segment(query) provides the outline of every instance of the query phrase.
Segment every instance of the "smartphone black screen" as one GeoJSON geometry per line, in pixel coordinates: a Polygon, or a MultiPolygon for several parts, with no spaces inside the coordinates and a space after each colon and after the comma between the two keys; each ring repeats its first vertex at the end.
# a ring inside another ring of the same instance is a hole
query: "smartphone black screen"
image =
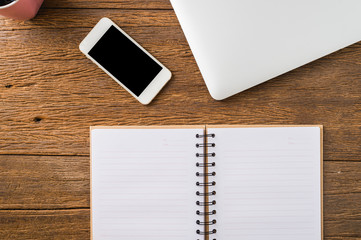
{"type": "Polygon", "coordinates": [[[110,27],[97,43],[94,46],[89,52],[89,55],[101,65],[111,74],[123,84],[138,97],[163,68],[138,47],[115,27],[110,25],[110,27]]]}

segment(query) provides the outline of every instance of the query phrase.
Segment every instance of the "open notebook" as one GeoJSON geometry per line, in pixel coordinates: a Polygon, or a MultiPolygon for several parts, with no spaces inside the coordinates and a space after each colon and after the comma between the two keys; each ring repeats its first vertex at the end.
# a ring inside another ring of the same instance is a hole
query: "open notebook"
{"type": "Polygon", "coordinates": [[[322,126],[217,126],[201,126],[137,127],[91,127],[91,215],[92,240],[118,239],[139,240],[201,240],[205,239],[238,240],[322,240],[322,126]]]}

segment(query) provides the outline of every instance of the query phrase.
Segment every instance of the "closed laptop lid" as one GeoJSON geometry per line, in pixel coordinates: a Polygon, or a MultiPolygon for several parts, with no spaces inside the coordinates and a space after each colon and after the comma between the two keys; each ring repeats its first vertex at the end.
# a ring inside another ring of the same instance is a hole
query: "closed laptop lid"
{"type": "Polygon", "coordinates": [[[213,98],[220,100],[252,87],[335,51],[357,42],[361,40],[361,0],[356,0],[170,0],[173,6],[210,93],[213,98]]]}

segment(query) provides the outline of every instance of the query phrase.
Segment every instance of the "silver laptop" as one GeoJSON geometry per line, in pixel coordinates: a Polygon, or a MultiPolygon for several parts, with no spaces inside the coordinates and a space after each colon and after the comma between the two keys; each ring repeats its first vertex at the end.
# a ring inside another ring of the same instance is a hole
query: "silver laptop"
{"type": "Polygon", "coordinates": [[[212,98],[219,100],[226,98],[324,56],[361,40],[361,0],[170,0],[173,6],[207,86],[212,98]]]}

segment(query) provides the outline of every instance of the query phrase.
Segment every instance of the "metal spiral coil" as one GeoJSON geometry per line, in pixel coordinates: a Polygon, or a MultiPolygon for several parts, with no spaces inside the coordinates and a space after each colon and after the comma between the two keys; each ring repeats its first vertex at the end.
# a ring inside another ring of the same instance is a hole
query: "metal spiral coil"
{"type": "MultiPolygon", "coordinates": [[[[210,196],[214,197],[216,195],[216,191],[212,190],[213,191],[196,191],[196,195],[202,197],[202,201],[196,201],[196,206],[202,206],[204,210],[197,210],[196,213],[199,216],[204,216],[205,218],[203,221],[199,220],[196,221],[196,224],[200,226],[212,226],[212,229],[207,230],[209,229],[205,228],[203,232],[199,229],[195,232],[199,235],[209,235],[214,234],[218,231],[214,228],[217,222],[214,218],[216,214],[216,210],[211,210],[205,211],[207,208],[216,206],[216,200],[204,201],[210,196]],[[213,216],[212,220],[208,220],[207,216],[213,216]]],[[[203,189],[207,189],[207,187],[213,187],[216,185],[216,181],[210,181],[212,180],[204,181],[205,180],[216,176],[216,171],[208,172],[207,168],[215,167],[217,163],[213,162],[197,162],[195,166],[203,170],[203,172],[199,171],[196,172],[196,176],[204,180],[202,181],[197,181],[196,184],[198,186],[203,187],[203,189]]],[[[211,158],[216,156],[216,153],[211,151],[210,153],[202,152],[204,153],[196,153],[196,158],[211,158]]],[[[213,148],[217,145],[214,143],[208,143],[206,140],[202,143],[197,143],[196,148],[213,148]]],[[[215,138],[216,134],[196,134],[196,138],[202,139],[209,138],[215,138]]]]}
{"type": "Polygon", "coordinates": [[[198,167],[215,167],[216,165],[216,163],[215,162],[209,163],[201,163],[197,162],[196,165],[198,167]]]}
{"type": "Polygon", "coordinates": [[[216,210],[213,210],[209,212],[200,212],[198,209],[196,212],[197,215],[208,215],[206,216],[215,215],[216,214],[216,210]]]}
{"type": "Polygon", "coordinates": [[[196,138],[203,138],[208,137],[215,138],[215,134],[206,134],[204,135],[196,134],[196,138]]]}
{"type": "Polygon", "coordinates": [[[208,202],[204,202],[196,201],[196,204],[199,206],[211,206],[216,205],[216,201],[215,200],[208,202]]]}
{"type": "Polygon", "coordinates": [[[215,176],[216,174],[216,172],[206,173],[204,173],[196,172],[196,176],[201,176],[199,177],[204,176],[215,176]]]}
{"type": "Polygon", "coordinates": [[[212,225],[216,224],[216,220],[214,219],[211,221],[202,222],[198,220],[195,222],[199,225],[212,225]]]}
{"type": "Polygon", "coordinates": [[[197,230],[197,234],[202,235],[209,235],[214,234],[218,231],[216,229],[212,229],[214,230],[203,232],[199,230],[197,230]]]}
{"type": "Polygon", "coordinates": [[[216,195],[216,191],[209,192],[203,193],[202,193],[198,191],[196,193],[197,196],[212,196],[216,195]]]}

